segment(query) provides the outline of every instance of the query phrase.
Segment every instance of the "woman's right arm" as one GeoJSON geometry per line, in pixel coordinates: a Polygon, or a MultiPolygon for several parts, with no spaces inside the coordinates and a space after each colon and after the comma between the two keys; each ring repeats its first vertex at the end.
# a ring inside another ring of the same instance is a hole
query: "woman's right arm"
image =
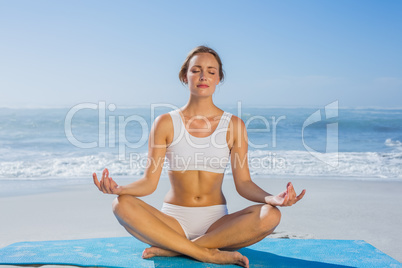
{"type": "Polygon", "coordinates": [[[101,180],[99,182],[95,172],[93,175],[93,180],[98,189],[104,193],[122,195],[131,195],[139,197],[149,195],[153,193],[156,190],[162,170],[165,158],[168,134],[172,131],[172,126],[171,119],[169,114],[164,114],[157,117],[154,122],[149,135],[148,144],[148,150],[147,165],[144,174],[142,178],[134,182],[124,186],[118,186],[116,182],[111,178],[109,177],[109,173],[107,169],[103,171],[101,180]]]}

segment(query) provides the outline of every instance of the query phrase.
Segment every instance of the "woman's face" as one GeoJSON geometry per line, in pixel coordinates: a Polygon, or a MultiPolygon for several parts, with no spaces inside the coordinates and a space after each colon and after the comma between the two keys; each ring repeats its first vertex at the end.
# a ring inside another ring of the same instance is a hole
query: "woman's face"
{"type": "Polygon", "coordinates": [[[188,85],[190,92],[198,96],[210,96],[214,93],[216,86],[220,83],[219,70],[219,64],[213,55],[209,53],[199,53],[194,55],[189,62],[186,81],[188,85]]]}

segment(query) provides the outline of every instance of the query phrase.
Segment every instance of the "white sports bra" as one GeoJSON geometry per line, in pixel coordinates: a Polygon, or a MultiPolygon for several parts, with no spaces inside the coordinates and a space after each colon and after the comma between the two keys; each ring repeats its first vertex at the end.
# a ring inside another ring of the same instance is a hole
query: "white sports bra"
{"type": "Polygon", "coordinates": [[[173,122],[174,134],[172,143],[167,148],[166,156],[169,164],[168,170],[178,171],[191,170],[200,170],[218,173],[224,173],[226,167],[230,159],[230,151],[226,140],[227,130],[232,114],[224,112],[215,131],[210,135],[206,137],[196,137],[191,135],[186,129],[180,114],[179,109],[169,112],[173,122]]]}

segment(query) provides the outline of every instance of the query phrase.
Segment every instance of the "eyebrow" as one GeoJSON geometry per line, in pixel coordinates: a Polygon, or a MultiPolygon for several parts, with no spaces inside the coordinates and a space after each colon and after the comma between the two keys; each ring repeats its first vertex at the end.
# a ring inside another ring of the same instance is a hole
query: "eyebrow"
{"type": "MultiPolygon", "coordinates": [[[[195,67],[202,68],[202,66],[198,65],[194,65],[191,67],[195,67]]],[[[208,66],[207,68],[215,68],[213,69],[219,70],[217,68],[212,66],[208,66]]]]}

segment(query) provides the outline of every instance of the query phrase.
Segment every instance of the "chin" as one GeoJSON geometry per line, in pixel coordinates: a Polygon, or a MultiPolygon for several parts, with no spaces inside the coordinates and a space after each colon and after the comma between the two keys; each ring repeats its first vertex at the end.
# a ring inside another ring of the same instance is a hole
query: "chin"
{"type": "Polygon", "coordinates": [[[195,90],[197,91],[192,91],[192,94],[199,96],[212,96],[214,92],[215,91],[205,90],[195,90]]]}

